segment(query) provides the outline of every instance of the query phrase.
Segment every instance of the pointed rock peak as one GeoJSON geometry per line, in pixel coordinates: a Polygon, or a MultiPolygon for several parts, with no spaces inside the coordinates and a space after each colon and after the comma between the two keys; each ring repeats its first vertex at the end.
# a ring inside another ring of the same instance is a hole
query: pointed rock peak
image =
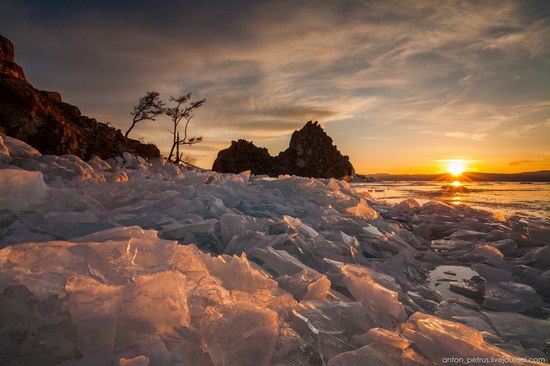
{"type": "Polygon", "coordinates": [[[332,143],[332,139],[326,134],[317,121],[308,121],[302,129],[293,132],[288,149],[275,157],[271,157],[265,148],[259,148],[245,140],[233,141],[230,147],[219,152],[212,169],[221,172],[229,172],[236,173],[246,170],[251,170],[253,174],[266,174],[274,176],[285,174],[319,178],[339,178],[350,177],[354,175],[354,169],[347,156],[342,155],[332,143]]]}
{"type": "Polygon", "coordinates": [[[1,35],[0,36],[0,64],[3,64],[5,62],[14,62],[14,47],[11,41],[1,35]]]}

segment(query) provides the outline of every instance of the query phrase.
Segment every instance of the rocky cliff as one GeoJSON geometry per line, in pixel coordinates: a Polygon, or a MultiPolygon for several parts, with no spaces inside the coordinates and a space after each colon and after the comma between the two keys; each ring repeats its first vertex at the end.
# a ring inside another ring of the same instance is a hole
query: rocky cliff
{"type": "Polygon", "coordinates": [[[144,144],[139,141],[125,138],[121,131],[86,116],[82,116],[78,107],[63,102],[60,94],[56,92],[40,91],[31,86],[26,79],[22,68],[14,62],[14,48],[12,42],[0,35],[0,132],[24,141],[37,149],[43,154],[60,155],[70,153],[86,160],[95,155],[103,159],[121,155],[124,151],[146,158],[157,158],[161,156],[157,146],[150,144],[144,144]]]}
{"type": "Polygon", "coordinates": [[[290,141],[289,148],[275,157],[270,156],[266,149],[257,147],[252,143],[245,140],[232,141],[231,146],[219,152],[212,169],[219,172],[228,173],[236,173],[246,170],[251,170],[253,174],[266,174],[272,176],[283,174],[320,178],[342,178],[354,176],[354,169],[347,156],[341,154],[333,143],[332,139],[328,136],[317,122],[308,121],[302,129],[293,133],[290,141]]]}

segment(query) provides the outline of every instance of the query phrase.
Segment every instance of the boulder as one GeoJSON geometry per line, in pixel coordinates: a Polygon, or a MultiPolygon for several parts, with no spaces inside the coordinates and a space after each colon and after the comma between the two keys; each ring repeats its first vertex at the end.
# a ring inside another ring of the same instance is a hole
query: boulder
{"type": "Polygon", "coordinates": [[[14,62],[14,46],[7,38],[0,36],[0,132],[23,141],[36,148],[40,153],[53,155],[72,154],[86,160],[95,155],[103,159],[122,155],[124,151],[149,159],[160,157],[160,152],[157,147],[151,144],[143,144],[139,141],[125,138],[120,130],[82,115],[78,107],[63,102],[60,94],[56,92],[37,90],[27,81],[22,68],[14,62]]]}

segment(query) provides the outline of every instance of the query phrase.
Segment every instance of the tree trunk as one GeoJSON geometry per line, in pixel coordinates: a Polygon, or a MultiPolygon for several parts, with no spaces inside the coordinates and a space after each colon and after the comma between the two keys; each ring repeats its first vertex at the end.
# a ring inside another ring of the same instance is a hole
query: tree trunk
{"type": "Polygon", "coordinates": [[[125,136],[127,139],[128,137],[129,132],[133,129],[136,123],[135,121],[134,121],[129,129],[126,131],[125,136]]]}
{"type": "Polygon", "coordinates": [[[180,146],[180,140],[179,131],[177,134],[176,155],[176,159],[175,160],[176,164],[179,163],[180,159],[180,154],[179,150],[180,146]]]}

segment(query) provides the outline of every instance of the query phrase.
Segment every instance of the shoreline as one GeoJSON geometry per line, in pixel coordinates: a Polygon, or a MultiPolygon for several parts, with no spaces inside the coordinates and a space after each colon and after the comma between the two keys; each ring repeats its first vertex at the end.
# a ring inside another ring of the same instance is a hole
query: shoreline
{"type": "Polygon", "coordinates": [[[534,219],[550,220],[550,203],[545,196],[550,193],[550,183],[533,182],[528,184],[516,182],[462,182],[460,186],[456,188],[452,186],[448,190],[449,183],[438,181],[434,182],[412,181],[397,182],[351,183],[351,186],[361,192],[367,192],[375,198],[380,199],[391,204],[395,204],[404,199],[413,198],[422,204],[432,200],[438,200],[450,204],[465,204],[475,208],[488,210],[495,213],[499,213],[508,217],[517,216],[534,219]]]}

